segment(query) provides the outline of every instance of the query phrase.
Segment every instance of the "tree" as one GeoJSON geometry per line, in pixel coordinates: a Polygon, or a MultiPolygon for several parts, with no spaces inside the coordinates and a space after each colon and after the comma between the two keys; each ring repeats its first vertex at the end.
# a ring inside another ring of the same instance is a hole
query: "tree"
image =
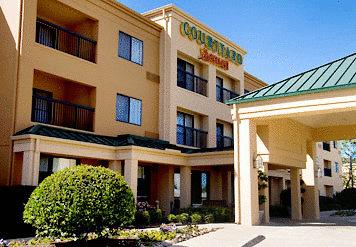
{"type": "Polygon", "coordinates": [[[349,187],[351,181],[351,186],[353,189],[354,185],[353,167],[353,163],[355,163],[356,159],[356,139],[352,139],[354,140],[347,140],[341,141],[339,142],[340,146],[340,149],[343,163],[349,163],[349,178],[347,182],[345,188],[349,187]]]}

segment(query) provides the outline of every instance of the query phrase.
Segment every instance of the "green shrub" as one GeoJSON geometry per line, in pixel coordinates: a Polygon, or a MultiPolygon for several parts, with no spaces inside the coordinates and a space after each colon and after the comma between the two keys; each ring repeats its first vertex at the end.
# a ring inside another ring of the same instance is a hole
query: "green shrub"
{"type": "Polygon", "coordinates": [[[100,234],[106,228],[111,228],[122,227],[130,224],[134,219],[135,211],[135,207],[133,195],[128,185],[120,175],[106,168],[81,165],[64,169],[49,176],[34,190],[25,206],[23,217],[25,222],[30,224],[36,228],[38,236],[59,237],[68,237],[75,236],[80,237],[89,232],[100,234]]]}
{"type": "Polygon", "coordinates": [[[188,223],[189,219],[189,215],[186,213],[182,213],[176,216],[176,221],[180,223],[184,224],[188,223]]]}
{"type": "Polygon", "coordinates": [[[150,224],[151,222],[150,213],[146,210],[142,211],[137,211],[135,215],[135,224],[138,226],[145,226],[150,224]]]}
{"type": "Polygon", "coordinates": [[[204,207],[194,208],[190,207],[192,208],[188,208],[182,209],[181,208],[180,213],[187,213],[190,215],[197,213],[204,217],[205,216],[209,214],[213,215],[213,218],[214,222],[231,222],[233,218],[232,215],[232,213],[230,209],[225,207],[204,207]]]}
{"type": "Polygon", "coordinates": [[[214,218],[213,214],[208,214],[204,216],[204,223],[213,223],[214,222],[214,218]]]}
{"type": "Polygon", "coordinates": [[[162,223],[163,217],[162,210],[160,209],[156,209],[152,210],[149,210],[150,222],[152,224],[162,223]]]}
{"type": "Polygon", "coordinates": [[[193,213],[190,217],[191,221],[192,224],[196,224],[201,223],[202,219],[202,216],[201,215],[197,213],[193,213]]]}
{"type": "Polygon", "coordinates": [[[335,198],[337,204],[342,205],[340,206],[344,209],[356,209],[356,188],[348,188],[338,193],[336,193],[335,198]]]}
{"type": "Polygon", "coordinates": [[[167,220],[169,223],[176,222],[176,215],[172,214],[170,214],[167,216],[167,220]]]}
{"type": "Polygon", "coordinates": [[[354,210],[339,210],[334,213],[330,215],[332,216],[336,216],[347,217],[356,215],[356,211],[354,210]]]}
{"type": "Polygon", "coordinates": [[[342,209],[342,206],[338,204],[337,203],[335,199],[335,198],[323,196],[319,196],[319,203],[320,211],[341,210],[339,209],[342,209]]]}

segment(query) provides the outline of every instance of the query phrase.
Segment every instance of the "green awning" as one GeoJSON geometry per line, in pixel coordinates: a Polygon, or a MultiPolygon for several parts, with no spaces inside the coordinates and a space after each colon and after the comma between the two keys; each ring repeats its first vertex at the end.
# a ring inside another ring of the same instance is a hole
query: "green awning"
{"type": "Polygon", "coordinates": [[[38,124],[27,128],[16,133],[14,136],[18,136],[30,134],[50,137],[69,140],[91,143],[103,145],[116,147],[121,146],[136,146],[149,148],[162,150],[171,149],[180,151],[182,153],[192,154],[193,153],[202,153],[220,151],[228,151],[233,150],[233,147],[215,148],[203,148],[199,149],[191,148],[187,148],[171,144],[167,141],[134,135],[128,134],[121,135],[115,136],[110,136],[98,135],[94,133],[90,133],[86,132],[67,129],[45,125],[38,124]]]}
{"type": "Polygon", "coordinates": [[[224,103],[231,104],[239,104],[243,103],[276,98],[306,94],[316,93],[324,91],[347,88],[356,86],[356,53],[347,56],[310,70],[304,72],[260,89],[243,95],[227,101],[224,103]]]}

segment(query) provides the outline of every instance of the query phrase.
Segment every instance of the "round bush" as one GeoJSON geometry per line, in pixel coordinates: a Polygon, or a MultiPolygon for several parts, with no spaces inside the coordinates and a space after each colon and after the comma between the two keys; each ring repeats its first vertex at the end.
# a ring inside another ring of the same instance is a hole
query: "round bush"
{"type": "Polygon", "coordinates": [[[176,215],[172,214],[169,214],[167,217],[167,221],[170,223],[177,221],[176,220],[176,215]]]}
{"type": "Polygon", "coordinates": [[[193,213],[190,217],[191,219],[191,223],[194,224],[198,224],[202,221],[202,217],[201,215],[197,213],[193,213]]]}
{"type": "Polygon", "coordinates": [[[99,234],[106,228],[112,228],[121,227],[129,224],[134,220],[135,210],[134,198],[130,188],[121,176],[113,171],[102,167],[97,167],[82,165],[64,169],[55,173],[48,177],[35,189],[25,207],[23,216],[25,223],[28,223],[35,227],[39,236],[56,237],[81,237],[87,233],[91,232],[99,234]]]}
{"type": "Polygon", "coordinates": [[[176,221],[179,223],[185,224],[188,223],[189,219],[189,215],[186,213],[182,213],[176,216],[176,221]]]}

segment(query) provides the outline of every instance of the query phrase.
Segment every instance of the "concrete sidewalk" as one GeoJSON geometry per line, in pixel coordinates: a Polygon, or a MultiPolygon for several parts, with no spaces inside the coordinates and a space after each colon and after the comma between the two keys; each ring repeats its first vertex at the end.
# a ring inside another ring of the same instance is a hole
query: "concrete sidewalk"
{"type": "Polygon", "coordinates": [[[270,225],[261,226],[247,227],[229,223],[227,224],[218,224],[204,225],[207,227],[222,228],[214,232],[179,243],[173,246],[199,247],[203,246],[222,247],[236,247],[241,246],[246,247],[257,246],[271,246],[275,247],[280,246],[301,246],[324,247],[356,246],[356,222],[353,217],[329,217],[330,213],[323,213],[320,222],[292,222],[288,220],[274,220],[270,225]]]}

